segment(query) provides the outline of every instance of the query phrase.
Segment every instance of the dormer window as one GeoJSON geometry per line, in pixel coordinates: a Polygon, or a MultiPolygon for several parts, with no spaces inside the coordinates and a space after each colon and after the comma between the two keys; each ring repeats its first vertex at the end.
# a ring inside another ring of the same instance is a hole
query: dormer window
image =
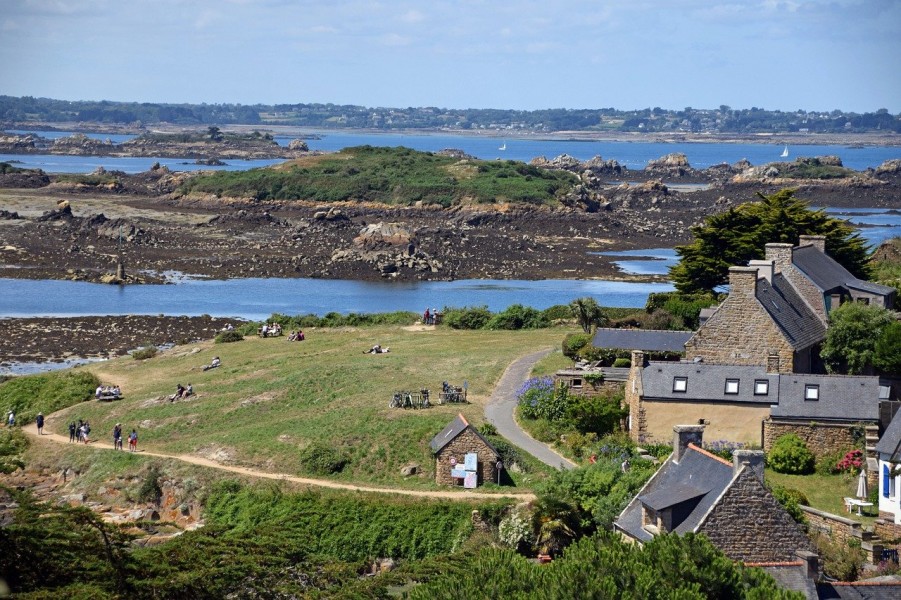
{"type": "Polygon", "coordinates": [[[725,386],[725,394],[730,395],[737,395],[739,392],[739,387],[740,379],[726,379],[725,386]]]}
{"type": "Polygon", "coordinates": [[[754,395],[768,395],[769,381],[767,380],[755,380],[754,389],[754,395]]]}
{"type": "Polygon", "coordinates": [[[819,401],[819,385],[813,384],[805,384],[805,394],[804,399],[807,401],[819,401]]]}
{"type": "Polygon", "coordinates": [[[687,390],[687,377],[678,377],[674,377],[673,384],[673,392],[678,392],[685,393],[687,390]]]}

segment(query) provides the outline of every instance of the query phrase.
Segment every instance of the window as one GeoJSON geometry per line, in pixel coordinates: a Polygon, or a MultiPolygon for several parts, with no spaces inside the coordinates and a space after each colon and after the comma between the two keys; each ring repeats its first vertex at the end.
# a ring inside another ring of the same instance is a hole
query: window
{"type": "Polygon", "coordinates": [[[582,380],[580,379],[573,379],[572,382],[572,387],[582,387],[582,380]]]}
{"type": "Polygon", "coordinates": [[[768,395],[769,380],[755,380],[754,389],[754,395],[768,395]]]}
{"type": "Polygon", "coordinates": [[[739,393],[739,384],[740,380],[736,379],[726,379],[725,386],[725,394],[734,395],[739,393]]]}
{"type": "Polygon", "coordinates": [[[673,384],[673,392],[683,392],[683,393],[687,391],[687,377],[680,377],[676,376],[678,377],[674,377],[673,384]]]}
{"type": "Polygon", "coordinates": [[[883,497],[887,498],[891,495],[893,479],[891,476],[891,467],[887,464],[883,464],[882,475],[882,480],[883,486],[882,493],[883,497]]]}
{"type": "Polygon", "coordinates": [[[811,384],[805,384],[805,394],[804,399],[808,401],[817,401],[819,398],[819,385],[811,384]]]}

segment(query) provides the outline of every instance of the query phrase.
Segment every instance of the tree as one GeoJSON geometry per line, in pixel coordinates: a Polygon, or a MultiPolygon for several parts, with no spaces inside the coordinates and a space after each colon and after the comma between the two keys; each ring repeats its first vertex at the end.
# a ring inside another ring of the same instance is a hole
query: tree
{"type": "Polygon", "coordinates": [[[591,333],[593,326],[598,327],[604,324],[608,321],[607,317],[595,299],[590,297],[584,297],[575,300],[570,303],[570,307],[575,317],[585,333],[591,333]]]}
{"type": "Polygon", "coordinates": [[[208,134],[211,140],[216,141],[220,141],[222,138],[222,134],[220,128],[215,126],[209,126],[208,129],[208,134]]]}
{"type": "Polygon", "coordinates": [[[764,258],[766,243],[798,243],[800,235],[825,235],[827,253],[857,277],[866,278],[868,274],[867,263],[868,249],[863,239],[845,221],[829,217],[823,210],[811,210],[806,203],[794,197],[794,189],[784,189],[770,196],[759,194],[760,201],[747,203],[707,218],[704,224],[691,228],[694,240],[690,245],[676,247],[680,262],[670,270],[670,276],[678,290],[683,293],[712,292],[716,287],[727,283],[729,266],[744,265],[750,260],[764,258]]]}
{"type": "Polygon", "coordinates": [[[830,312],[827,334],[820,355],[826,365],[827,371],[831,373],[862,374],[872,372],[876,357],[876,345],[883,333],[895,320],[892,312],[881,307],[852,302],[847,302],[830,312]]]}
{"type": "Polygon", "coordinates": [[[882,333],[876,341],[874,363],[876,367],[882,374],[889,375],[901,375],[901,322],[895,322],[889,324],[883,329],[882,333]]]}

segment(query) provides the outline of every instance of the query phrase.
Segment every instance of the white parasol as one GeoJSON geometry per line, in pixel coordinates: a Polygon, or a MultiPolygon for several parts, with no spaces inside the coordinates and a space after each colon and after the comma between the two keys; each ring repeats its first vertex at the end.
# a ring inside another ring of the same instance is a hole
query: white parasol
{"type": "Polygon", "coordinates": [[[865,500],[868,496],[867,483],[866,470],[862,468],[858,480],[858,484],[856,496],[861,499],[865,500]]]}

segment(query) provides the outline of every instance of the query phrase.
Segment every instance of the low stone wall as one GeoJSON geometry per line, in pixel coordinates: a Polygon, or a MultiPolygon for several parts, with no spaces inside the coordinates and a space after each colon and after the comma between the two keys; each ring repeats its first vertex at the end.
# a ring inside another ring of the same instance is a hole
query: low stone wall
{"type": "Polygon", "coordinates": [[[765,451],[769,452],[776,440],[781,436],[792,433],[798,435],[806,444],[809,449],[817,458],[827,455],[845,451],[862,446],[862,442],[855,442],[852,431],[858,424],[831,424],[816,422],[801,422],[775,421],[771,418],[764,421],[763,426],[763,447],[765,451]]]}
{"type": "Polygon", "coordinates": [[[619,393],[623,391],[624,382],[606,379],[606,378],[599,381],[591,381],[593,373],[589,371],[583,373],[559,372],[554,377],[556,385],[564,384],[567,388],[569,394],[590,397],[619,393]]]}
{"type": "Polygon", "coordinates": [[[866,561],[872,564],[879,564],[882,559],[882,552],[884,545],[877,533],[865,531],[861,523],[847,518],[822,511],[802,505],[800,507],[808,521],[811,535],[818,532],[829,536],[835,543],[847,544],[856,539],[866,556],[866,561]]]}
{"type": "Polygon", "coordinates": [[[887,519],[881,518],[876,520],[874,524],[874,533],[880,537],[885,543],[886,547],[901,548],[901,525],[893,523],[893,515],[887,519]]]}

